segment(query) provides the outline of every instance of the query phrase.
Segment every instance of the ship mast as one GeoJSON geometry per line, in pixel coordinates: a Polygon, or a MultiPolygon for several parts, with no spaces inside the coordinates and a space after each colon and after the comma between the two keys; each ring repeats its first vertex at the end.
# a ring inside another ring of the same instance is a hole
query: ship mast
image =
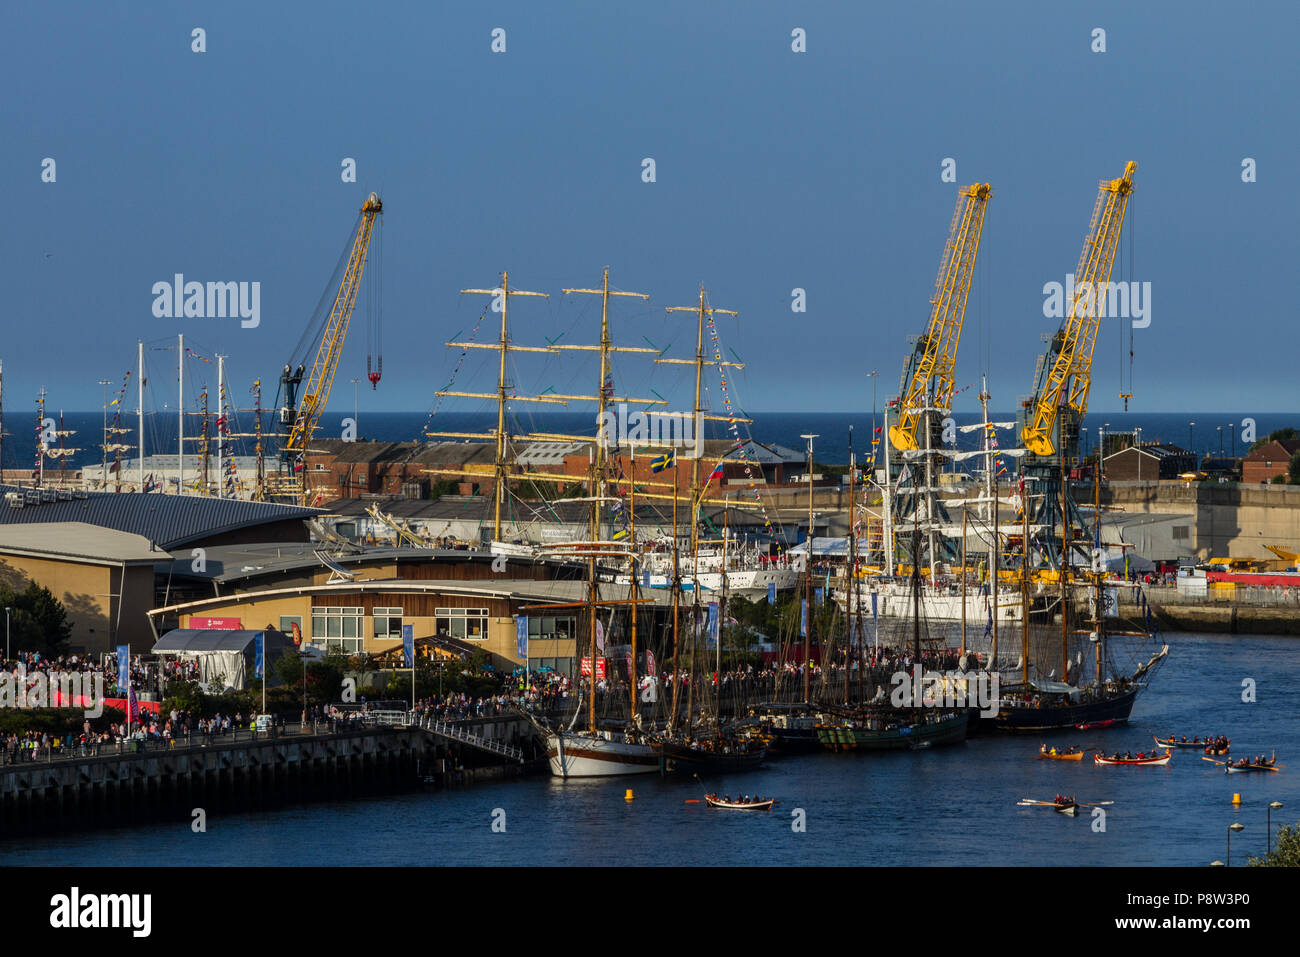
{"type": "Polygon", "coordinates": [[[819,434],[800,434],[807,441],[808,457],[807,475],[808,485],[808,532],[806,538],[807,547],[805,589],[804,668],[803,694],[805,703],[810,702],[811,642],[813,616],[812,597],[812,564],[814,539],[813,530],[813,441],[819,434]]]}
{"type": "Polygon", "coordinates": [[[983,414],[985,453],[985,473],[986,495],[990,500],[992,520],[992,534],[989,552],[991,619],[991,643],[989,667],[996,669],[996,661],[998,646],[998,621],[999,617],[998,594],[1000,538],[1000,518],[999,483],[993,469],[993,461],[991,451],[990,425],[988,415],[988,402],[991,396],[987,391],[987,380],[985,375],[982,379],[982,388],[979,397],[983,414]]]}

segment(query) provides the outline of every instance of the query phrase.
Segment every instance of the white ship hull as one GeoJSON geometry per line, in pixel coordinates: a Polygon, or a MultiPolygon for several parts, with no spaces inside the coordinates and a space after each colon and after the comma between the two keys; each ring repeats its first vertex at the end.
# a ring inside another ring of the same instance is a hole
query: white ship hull
{"type": "Polygon", "coordinates": [[[651,745],[625,742],[619,735],[608,733],[591,734],[587,733],[560,732],[547,735],[547,751],[552,774],[562,778],[581,778],[606,777],[633,774],[654,773],[659,770],[659,754],[651,745]]]}
{"type": "MultiPolygon", "coordinates": [[[[962,597],[960,592],[953,594],[943,589],[932,590],[926,587],[922,592],[919,604],[923,620],[960,622],[962,616],[962,597]]],[[[913,597],[907,589],[886,589],[877,593],[877,608],[880,619],[910,619],[913,613],[913,597]]],[[[969,589],[966,595],[965,617],[968,625],[984,625],[989,621],[992,598],[977,589],[969,589]]],[[[1020,623],[1023,619],[1023,604],[1018,594],[999,595],[997,615],[999,625],[1020,623]]],[[[871,611],[871,593],[864,588],[860,595],[863,614],[869,618],[871,611]]],[[[835,599],[843,608],[846,604],[846,595],[836,588],[835,599]]]]}

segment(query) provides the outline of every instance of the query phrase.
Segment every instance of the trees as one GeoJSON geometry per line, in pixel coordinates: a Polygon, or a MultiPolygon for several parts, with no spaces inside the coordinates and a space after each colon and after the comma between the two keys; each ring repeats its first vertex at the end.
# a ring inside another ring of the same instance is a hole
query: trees
{"type": "Polygon", "coordinates": [[[1294,825],[1283,825],[1279,828],[1274,842],[1272,851],[1263,857],[1248,857],[1249,866],[1269,866],[1300,867],[1300,824],[1294,825]]]}
{"type": "Polygon", "coordinates": [[[9,617],[10,646],[13,651],[39,652],[48,658],[62,654],[71,636],[71,628],[66,609],[50,590],[34,582],[30,582],[22,591],[15,592],[10,586],[0,583],[0,607],[12,608],[9,617]]]}

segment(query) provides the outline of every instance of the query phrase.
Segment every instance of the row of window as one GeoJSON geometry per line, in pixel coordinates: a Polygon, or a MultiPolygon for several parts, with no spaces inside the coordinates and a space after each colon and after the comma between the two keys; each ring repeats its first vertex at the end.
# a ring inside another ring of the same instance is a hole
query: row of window
{"type": "MultiPolygon", "coordinates": [[[[364,608],[345,607],[312,607],[310,640],[325,642],[330,653],[354,654],[363,651],[365,637],[364,608]]],[[[473,641],[487,639],[489,611],[485,608],[435,608],[435,630],[438,635],[473,641]]],[[[402,636],[403,610],[399,607],[374,607],[372,614],[372,637],[377,640],[400,641],[402,636]]],[[[560,619],[530,619],[530,635],[541,637],[571,637],[573,630],[572,618],[560,619]],[[565,623],[563,633],[555,634],[557,621],[565,623]],[[546,621],[546,631],[534,631],[534,622],[540,627],[546,621]]],[[[299,616],[281,616],[280,631],[290,634],[295,623],[301,630],[302,621],[299,616]]]]}

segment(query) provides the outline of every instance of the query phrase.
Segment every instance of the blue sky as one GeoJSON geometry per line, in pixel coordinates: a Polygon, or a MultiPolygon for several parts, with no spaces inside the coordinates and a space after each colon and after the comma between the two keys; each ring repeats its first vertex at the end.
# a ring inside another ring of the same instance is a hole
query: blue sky
{"type": "MultiPolygon", "coordinates": [[[[457,290],[495,284],[503,268],[517,287],[552,293],[550,301],[512,303],[515,341],[595,342],[597,306],[560,296],[561,286],[595,286],[606,264],[616,286],[651,294],[650,305],[617,306],[616,339],[690,354],[689,318],[664,316],[663,306],[692,304],[702,280],[716,305],[741,311],[720,323],[722,341],[749,365],[731,384],[750,410],[869,410],[872,368],[880,370],[880,398],[896,393],[908,335],[921,332],[957,190],[939,178],[944,157],[956,159],[958,184],[987,181],[994,187],[958,365],[959,390],[987,371],[997,409],[1030,391],[1042,337],[1057,325],[1043,316],[1043,283],[1063,280],[1077,260],[1100,179],[1118,176],[1130,158],[1140,163],[1117,277],[1152,283],[1151,326],[1135,331],[1133,410],[1289,409],[1297,340],[1292,287],[1298,258],[1296,4],[1121,3],[689,3],[6,4],[0,36],[7,222],[0,244],[5,271],[4,400],[7,412],[28,410],[43,385],[56,408],[98,409],[103,378],[118,380],[134,363],[136,338],[150,341],[153,385],[175,382],[164,340],[180,331],[200,354],[227,353],[236,395],[257,375],[270,384],[302,334],[370,189],[383,195],[383,382],[362,396],[362,410],[427,410],[457,362],[443,341],[471,330],[482,306],[457,290]],[[180,272],[192,280],[261,282],[261,326],[242,330],[236,320],[155,318],[151,285],[180,272]],[[340,181],[343,157],[357,160],[357,183],[340,181]],[[191,53],[192,28],[206,29],[207,53],[191,53]],[[793,288],[806,289],[807,313],[791,313],[793,288]],[[793,28],[807,30],[807,53],[791,52],[793,28]],[[1256,160],[1258,182],[1242,183],[1242,158],[1256,160]],[[1094,27],[1106,29],[1106,53],[1090,52],[1094,27]],[[642,183],[642,158],[655,158],[657,182],[642,183]],[[57,182],[41,182],[43,158],[56,159],[57,182]],[[495,27],[506,29],[506,53],[490,51],[495,27]]],[[[1102,325],[1090,408],[1116,410],[1127,337],[1115,320],[1102,325]]],[[[514,374],[521,391],[591,389],[594,377],[583,365],[522,358],[514,374]]],[[[618,369],[629,392],[653,389],[688,407],[682,373],[626,358],[618,369]]],[[[367,320],[357,309],[330,409],[351,408],[353,378],[365,376],[367,320]]],[[[460,372],[457,389],[491,387],[491,357],[473,355],[460,372]]],[[[957,409],[973,409],[978,386],[958,395],[957,409]]],[[[193,389],[213,371],[186,372],[193,389]]]]}

